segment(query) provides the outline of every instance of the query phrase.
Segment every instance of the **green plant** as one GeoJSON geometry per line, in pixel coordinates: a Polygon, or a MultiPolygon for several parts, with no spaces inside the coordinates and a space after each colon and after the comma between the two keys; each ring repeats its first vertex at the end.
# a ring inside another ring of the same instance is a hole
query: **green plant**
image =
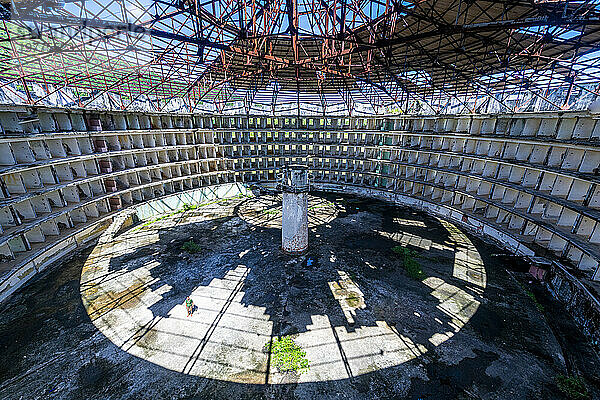
{"type": "Polygon", "coordinates": [[[185,241],[181,248],[182,250],[187,252],[190,253],[197,253],[201,251],[202,247],[198,244],[193,241],[194,240],[185,241]]]}
{"type": "Polygon", "coordinates": [[[543,313],[545,309],[544,310],[544,306],[540,303],[539,302],[535,296],[534,293],[529,290],[526,290],[526,294],[531,298],[535,305],[538,310],[543,313]]]}
{"type": "Polygon", "coordinates": [[[416,256],[416,252],[410,249],[400,246],[396,246],[392,248],[393,252],[403,257],[403,267],[410,278],[417,280],[423,280],[426,276],[422,270],[421,266],[418,261],[412,258],[416,256]]]}
{"type": "Polygon", "coordinates": [[[182,208],[182,210],[183,212],[196,209],[198,208],[198,205],[196,205],[185,203],[182,208]]]}
{"type": "Polygon", "coordinates": [[[419,263],[410,256],[405,256],[403,266],[409,277],[416,280],[423,280],[426,276],[421,267],[419,263]]]}
{"type": "Polygon", "coordinates": [[[320,204],[314,205],[309,207],[308,210],[314,210],[322,208],[335,206],[335,204],[331,202],[325,202],[320,204]]]}
{"type": "Polygon", "coordinates": [[[391,249],[394,253],[395,253],[401,256],[406,257],[412,257],[416,256],[416,252],[412,250],[402,246],[396,246],[391,249]]]}
{"type": "Polygon", "coordinates": [[[538,301],[534,293],[523,285],[522,283],[517,280],[516,280],[513,275],[513,278],[525,293],[531,299],[538,310],[539,312],[543,313],[545,310],[544,306],[538,301]]]}
{"type": "Polygon", "coordinates": [[[156,218],[143,224],[142,226],[147,226],[155,222],[157,222],[164,219],[168,218],[170,215],[170,214],[168,215],[164,215],[156,218]]]}
{"type": "Polygon", "coordinates": [[[349,290],[347,298],[346,299],[346,303],[351,307],[356,308],[360,306],[361,300],[358,293],[350,291],[349,290]]]}
{"type": "Polygon", "coordinates": [[[564,393],[568,398],[576,400],[583,400],[589,398],[589,394],[584,382],[582,378],[578,376],[571,376],[559,375],[555,377],[557,384],[560,391],[564,393]]]}
{"type": "Polygon", "coordinates": [[[276,215],[281,213],[281,211],[276,209],[264,209],[266,210],[262,210],[261,212],[268,215],[276,215]]]}
{"type": "Polygon", "coordinates": [[[309,370],[309,361],[305,358],[306,354],[299,345],[296,344],[290,336],[284,336],[275,338],[265,344],[264,349],[271,352],[271,364],[276,367],[279,371],[284,372],[292,371],[300,374],[309,370]]]}
{"type": "MultiPolygon", "coordinates": [[[[178,214],[182,213],[186,211],[193,210],[205,206],[223,202],[229,200],[227,199],[217,199],[212,201],[204,203],[198,204],[190,204],[186,203],[179,209],[175,211],[168,214],[163,215],[152,220],[145,222],[133,230],[135,231],[141,229],[161,220],[165,219],[178,214]]],[[[234,196],[229,199],[236,199],[244,197],[252,197],[250,196],[245,196],[241,194],[241,195],[234,196]]]]}

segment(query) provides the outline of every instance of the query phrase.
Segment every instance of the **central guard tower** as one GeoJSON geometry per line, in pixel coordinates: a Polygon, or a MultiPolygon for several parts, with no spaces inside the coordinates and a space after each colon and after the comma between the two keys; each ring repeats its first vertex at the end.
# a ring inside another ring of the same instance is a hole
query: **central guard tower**
{"type": "Polygon", "coordinates": [[[282,210],[282,249],[285,253],[298,255],[304,253],[308,248],[308,222],[307,215],[308,207],[307,203],[309,190],[308,171],[308,167],[304,165],[288,165],[284,168],[281,185],[281,189],[283,193],[282,210]]]}

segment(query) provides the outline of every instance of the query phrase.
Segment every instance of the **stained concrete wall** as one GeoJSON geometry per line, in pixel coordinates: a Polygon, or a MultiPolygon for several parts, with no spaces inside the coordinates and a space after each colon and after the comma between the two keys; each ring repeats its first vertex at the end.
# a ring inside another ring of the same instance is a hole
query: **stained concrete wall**
{"type": "Polygon", "coordinates": [[[307,214],[308,210],[307,193],[292,193],[284,192],[282,196],[282,249],[286,252],[292,254],[300,254],[307,250],[308,246],[308,223],[307,214]]]}
{"type": "Polygon", "coordinates": [[[30,258],[3,276],[0,282],[0,303],[37,274],[45,269],[50,265],[68,256],[72,252],[86,247],[93,243],[106,229],[113,229],[117,230],[128,224],[132,224],[134,214],[137,220],[145,220],[181,209],[186,204],[200,204],[220,199],[241,196],[251,196],[252,194],[245,185],[234,183],[215,186],[210,186],[171,195],[146,202],[110,215],[72,231],[71,235],[54,242],[49,242],[31,252],[30,258]]]}
{"type": "MultiPolygon", "coordinates": [[[[256,117],[119,113],[82,110],[32,110],[21,107],[0,112],[3,136],[0,143],[0,279],[9,280],[15,273],[22,274],[35,257],[124,209],[173,194],[226,184],[274,183],[282,166],[289,163],[307,164],[316,184],[355,190],[380,196],[395,196],[394,201],[427,208],[506,243],[515,252],[527,253],[524,248],[534,249],[540,254],[567,260],[568,266],[586,279],[600,279],[600,237],[600,126],[595,115],[580,112],[457,116],[403,116],[391,118],[337,118],[256,117]],[[36,112],[43,116],[37,125],[26,121],[36,112]]],[[[176,205],[165,204],[156,209],[165,210],[176,205]]]]}
{"type": "Polygon", "coordinates": [[[545,280],[547,287],[554,297],[562,302],[585,334],[589,337],[592,344],[598,352],[600,349],[600,302],[581,281],[572,275],[565,266],[558,262],[554,261],[550,270],[546,273],[545,280]]]}

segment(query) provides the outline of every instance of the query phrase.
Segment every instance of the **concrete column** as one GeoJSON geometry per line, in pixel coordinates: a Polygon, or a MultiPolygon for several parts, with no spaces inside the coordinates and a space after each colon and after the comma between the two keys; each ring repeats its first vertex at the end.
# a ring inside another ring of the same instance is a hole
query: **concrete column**
{"type": "Polygon", "coordinates": [[[308,182],[308,167],[303,165],[289,165],[284,169],[282,185],[283,196],[282,217],[282,248],[284,252],[291,254],[300,254],[304,252],[308,249],[308,239],[307,200],[309,187],[308,182]]]}

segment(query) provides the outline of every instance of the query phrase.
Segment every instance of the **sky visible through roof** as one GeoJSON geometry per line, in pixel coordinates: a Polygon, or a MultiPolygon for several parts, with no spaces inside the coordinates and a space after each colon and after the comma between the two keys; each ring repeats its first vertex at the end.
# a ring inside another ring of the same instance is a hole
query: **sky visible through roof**
{"type": "Polygon", "coordinates": [[[1,103],[97,108],[244,114],[372,115],[376,114],[500,112],[584,109],[597,99],[599,87],[600,34],[597,1],[513,3],[495,1],[455,2],[430,0],[415,2],[388,0],[262,0],[200,1],[190,0],[35,1],[1,3],[0,96],[1,103]]]}

